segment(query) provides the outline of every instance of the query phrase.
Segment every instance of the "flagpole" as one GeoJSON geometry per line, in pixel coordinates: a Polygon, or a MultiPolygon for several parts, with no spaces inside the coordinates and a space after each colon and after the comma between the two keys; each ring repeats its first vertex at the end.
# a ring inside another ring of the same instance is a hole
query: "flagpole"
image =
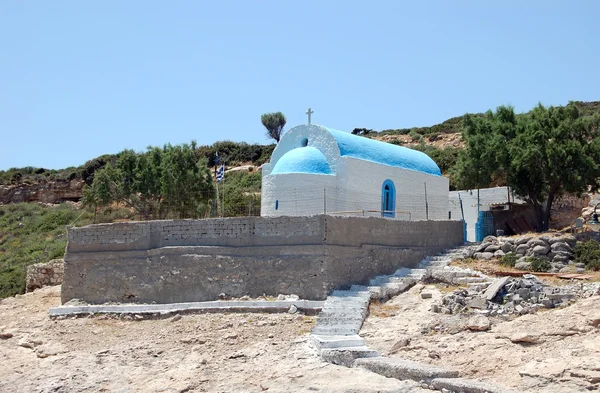
{"type": "Polygon", "coordinates": [[[222,205],[223,217],[225,217],[225,201],[224,203],[225,195],[225,189],[224,185],[225,179],[225,167],[223,162],[222,167],[223,171],[222,178],[223,183],[222,190],[222,205]]]}
{"type": "Polygon", "coordinates": [[[219,182],[217,176],[217,170],[219,158],[218,157],[218,151],[216,152],[215,169],[215,175],[216,191],[216,195],[217,197],[215,202],[216,212],[217,218],[219,215],[219,188],[218,186],[219,182]]]}

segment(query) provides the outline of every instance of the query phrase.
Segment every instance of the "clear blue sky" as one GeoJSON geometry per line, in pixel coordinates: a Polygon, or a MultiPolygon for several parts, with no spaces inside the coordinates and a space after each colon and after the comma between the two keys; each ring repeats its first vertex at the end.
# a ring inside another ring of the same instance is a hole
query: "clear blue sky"
{"type": "Polygon", "coordinates": [[[264,112],[281,111],[288,117],[288,127],[307,122],[304,113],[309,106],[314,109],[313,122],[348,131],[356,127],[380,129],[432,125],[454,116],[509,104],[524,112],[539,102],[548,105],[565,105],[569,100],[600,101],[600,1],[456,1],[272,0],[250,1],[4,1],[0,2],[0,169],[25,166],[60,168],[79,165],[96,156],[129,148],[140,151],[149,145],[177,144],[195,139],[200,145],[226,140],[267,143],[259,117],[264,112]]]}

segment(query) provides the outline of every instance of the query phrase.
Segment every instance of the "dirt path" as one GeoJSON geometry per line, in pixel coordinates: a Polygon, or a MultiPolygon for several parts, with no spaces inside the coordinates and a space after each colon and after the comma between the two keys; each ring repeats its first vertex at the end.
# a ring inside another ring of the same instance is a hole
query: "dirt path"
{"type": "Polygon", "coordinates": [[[307,334],[315,323],[315,318],[294,314],[212,314],[184,315],[177,321],[169,319],[130,321],[102,317],[52,320],[47,315],[48,308],[60,304],[60,287],[48,287],[26,295],[2,300],[0,304],[0,333],[13,337],[0,339],[0,392],[123,392],[320,392],[401,392],[424,393],[414,382],[402,382],[382,377],[360,369],[351,369],[322,362],[307,344],[307,334]]]}
{"type": "Polygon", "coordinates": [[[421,299],[420,292],[423,286],[419,285],[382,305],[372,305],[371,316],[366,320],[361,333],[370,347],[392,356],[446,366],[460,371],[461,376],[485,380],[524,391],[544,393],[557,392],[566,393],[600,389],[600,330],[597,326],[600,321],[599,295],[581,300],[568,308],[550,310],[522,316],[512,320],[492,319],[493,325],[489,331],[473,332],[466,329],[467,317],[437,314],[429,312],[432,302],[438,302],[442,295],[437,288],[427,287],[434,296],[430,299],[421,299]],[[518,335],[525,342],[515,343],[518,335]]]}

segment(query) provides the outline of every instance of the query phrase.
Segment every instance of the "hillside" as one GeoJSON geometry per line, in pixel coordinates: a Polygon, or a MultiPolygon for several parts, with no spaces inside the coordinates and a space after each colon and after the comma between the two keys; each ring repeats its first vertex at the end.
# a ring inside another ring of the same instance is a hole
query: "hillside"
{"type": "Polygon", "coordinates": [[[26,269],[28,265],[44,262],[57,258],[62,258],[66,245],[66,225],[76,222],[83,224],[91,224],[91,213],[75,209],[72,204],[67,203],[54,207],[45,206],[35,203],[18,203],[0,207],[0,298],[11,296],[17,293],[24,293],[26,269]]]}
{"type": "MultiPolygon", "coordinates": [[[[84,186],[92,184],[95,173],[109,163],[114,164],[122,153],[112,155],[104,155],[93,159],[80,166],[57,170],[28,167],[0,171],[0,298],[24,292],[26,267],[31,264],[62,257],[66,243],[65,224],[83,225],[95,222],[111,222],[121,219],[143,219],[130,208],[118,203],[97,208],[79,209],[84,186]]],[[[219,184],[220,195],[217,202],[214,195],[209,196],[207,216],[235,216],[260,214],[261,173],[255,169],[268,160],[275,146],[222,141],[209,146],[198,146],[195,151],[198,160],[203,160],[210,168],[214,168],[216,151],[229,168],[225,181],[219,184]]],[[[413,148],[424,152],[433,158],[444,174],[448,175],[455,164],[463,145],[460,133],[464,116],[459,116],[430,127],[423,127],[377,131],[364,128],[353,130],[355,134],[413,148]]],[[[600,113],[600,101],[575,103],[584,116],[600,113]]],[[[161,218],[174,218],[173,213],[168,213],[161,218]]],[[[455,188],[451,177],[450,188],[455,188]]]]}
{"type": "MultiPolygon", "coordinates": [[[[92,159],[78,167],[71,167],[59,170],[52,170],[31,167],[15,168],[0,172],[0,204],[27,202],[59,203],[67,201],[80,201],[83,185],[92,183],[95,172],[119,157],[120,153],[112,155],[103,155],[92,159]]],[[[463,120],[466,115],[461,115],[431,126],[395,129],[387,129],[378,131],[367,128],[354,128],[353,133],[359,135],[420,150],[430,155],[446,175],[454,164],[459,151],[463,146],[461,134],[463,120]]],[[[251,144],[243,142],[221,141],[209,146],[198,146],[197,151],[198,159],[205,159],[210,168],[214,168],[216,151],[229,168],[247,164],[257,167],[267,162],[275,146],[274,144],[267,145],[251,144]]],[[[600,113],[600,101],[585,102],[574,101],[582,115],[589,116],[600,113]]]]}

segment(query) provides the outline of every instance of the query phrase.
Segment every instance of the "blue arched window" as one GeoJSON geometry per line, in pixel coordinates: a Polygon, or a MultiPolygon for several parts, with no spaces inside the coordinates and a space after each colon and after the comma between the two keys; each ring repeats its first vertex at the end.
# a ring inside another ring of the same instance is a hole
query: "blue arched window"
{"type": "Polygon", "coordinates": [[[383,217],[388,217],[395,218],[396,192],[394,182],[388,179],[383,182],[382,189],[382,197],[381,208],[383,217]]]}

